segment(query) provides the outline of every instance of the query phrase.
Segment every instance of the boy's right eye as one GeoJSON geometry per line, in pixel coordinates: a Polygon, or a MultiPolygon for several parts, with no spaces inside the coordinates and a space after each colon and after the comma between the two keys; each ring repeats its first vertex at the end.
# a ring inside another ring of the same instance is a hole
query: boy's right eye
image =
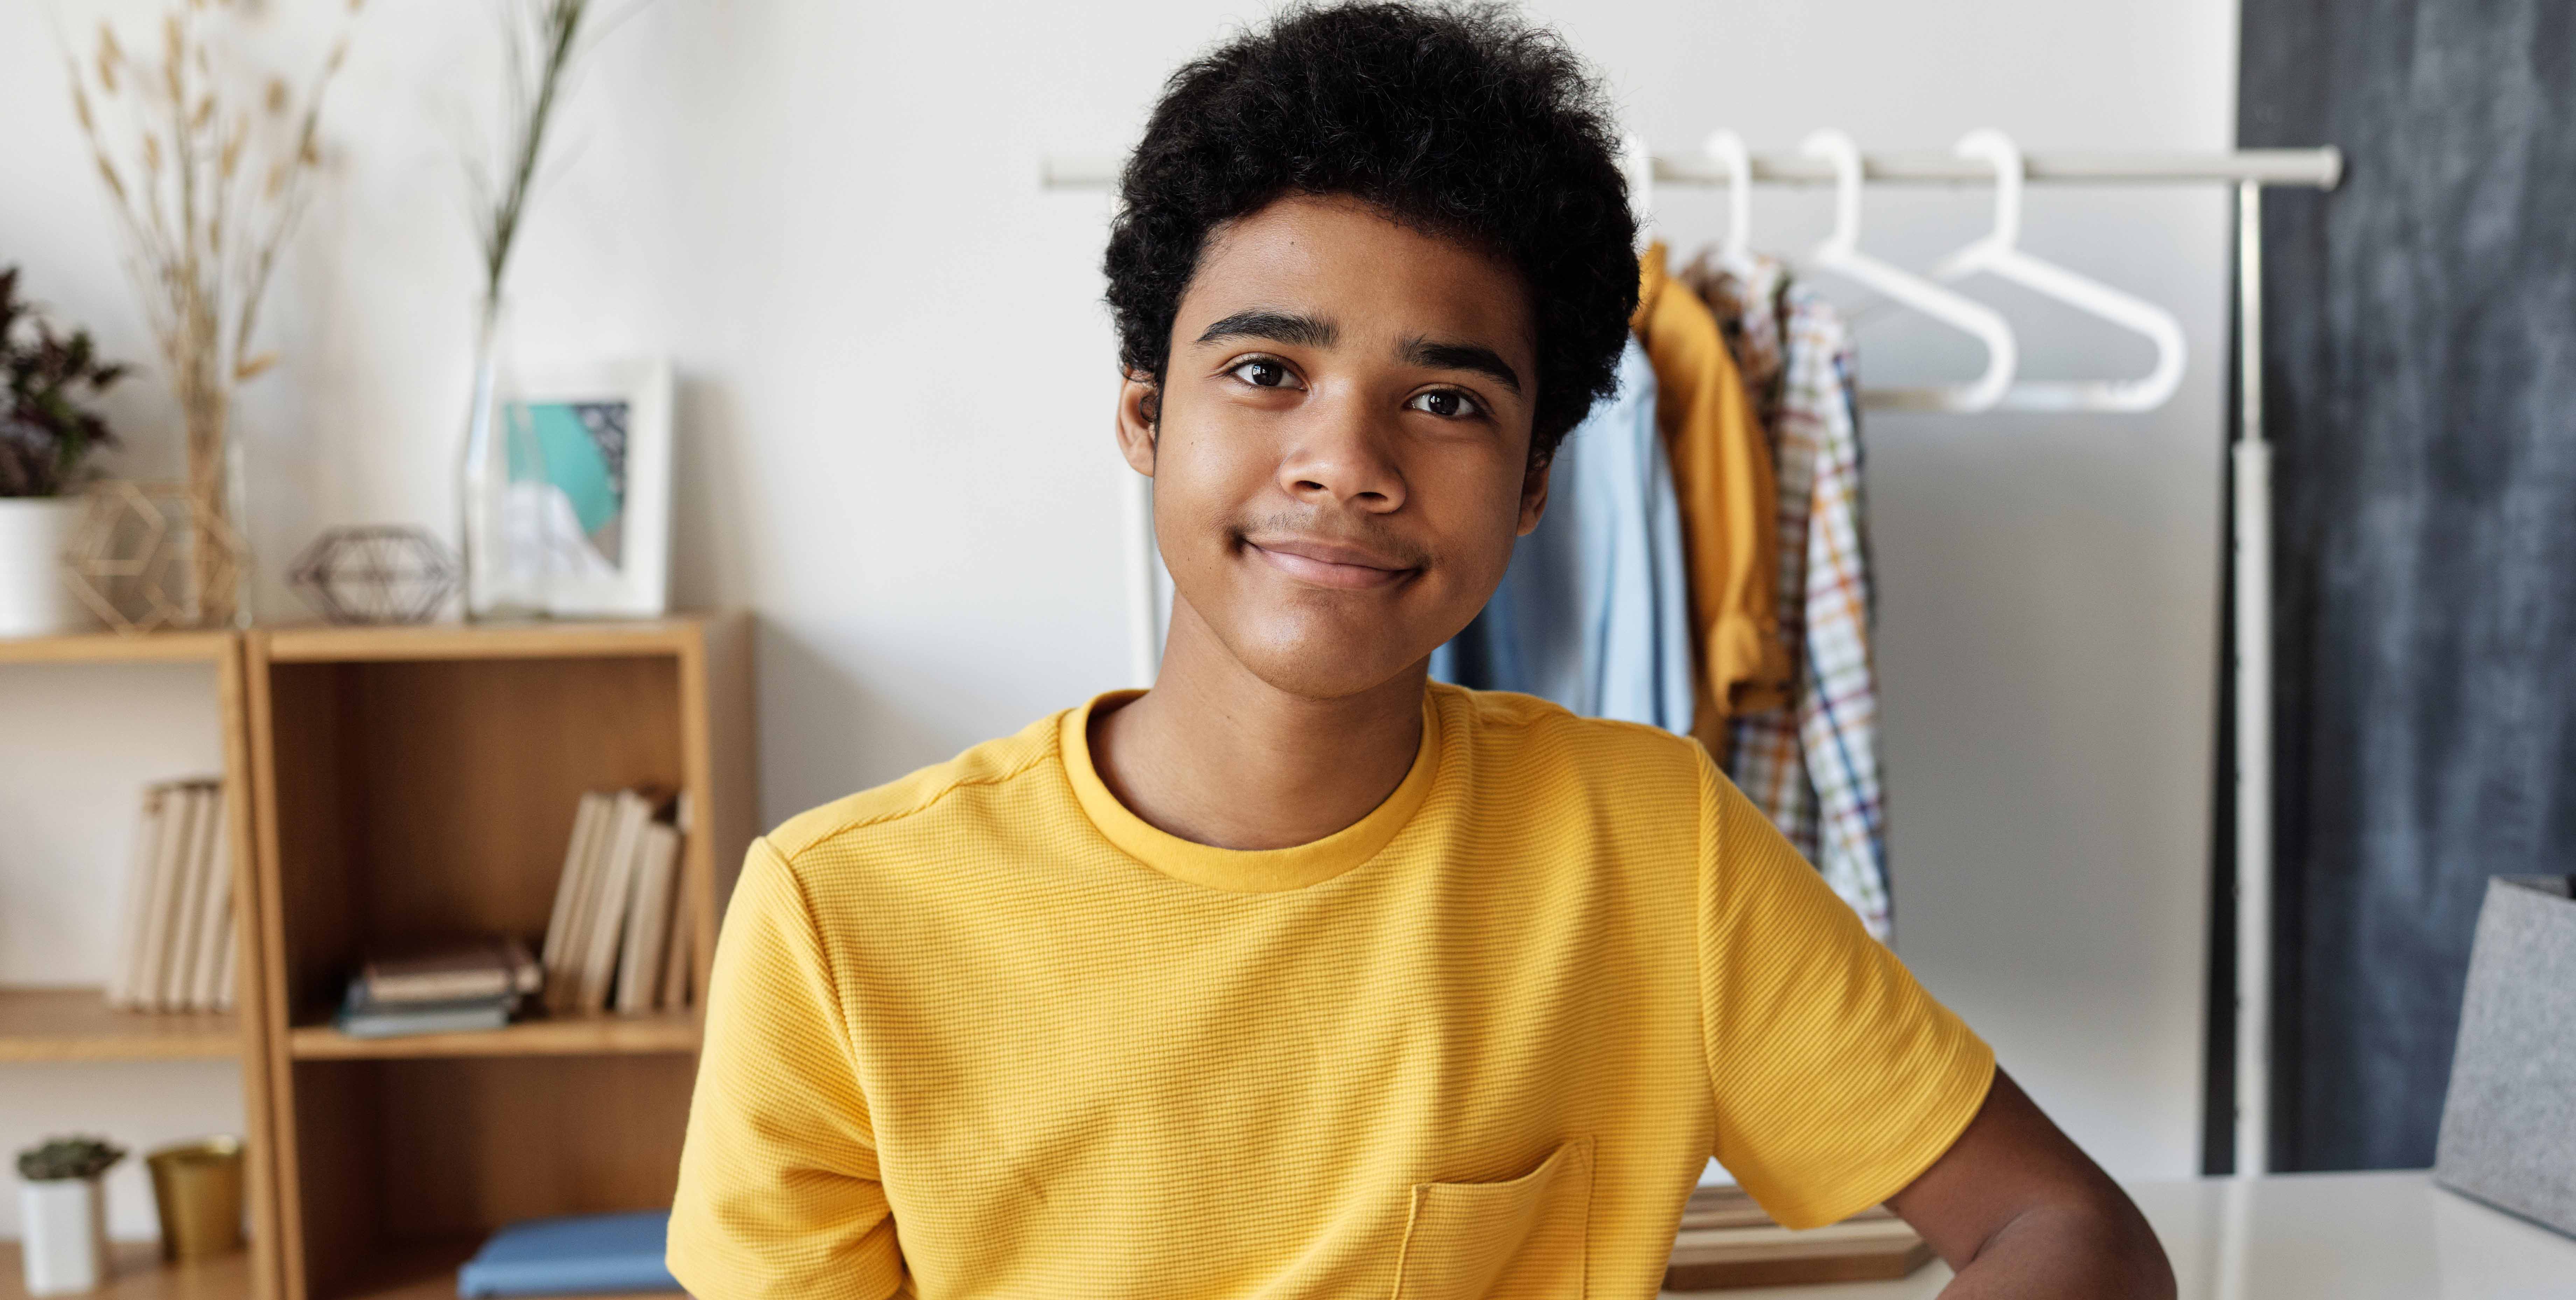
{"type": "Polygon", "coordinates": [[[1263,387],[1285,387],[1292,376],[1286,367],[1277,361],[1264,358],[1250,358],[1232,367],[1230,372],[1248,384],[1263,387]]]}

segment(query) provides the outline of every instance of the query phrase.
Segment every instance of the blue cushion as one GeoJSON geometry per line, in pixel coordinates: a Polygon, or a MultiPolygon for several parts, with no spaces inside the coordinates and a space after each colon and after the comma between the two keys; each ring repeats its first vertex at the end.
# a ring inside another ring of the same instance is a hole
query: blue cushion
{"type": "Polygon", "coordinates": [[[664,1264],[669,1212],[653,1211],[563,1217],[518,1223],[496,1232],[458,1272],[458,1293],[462,1297],[673,1291],[682,1289],[664,1264]]]}

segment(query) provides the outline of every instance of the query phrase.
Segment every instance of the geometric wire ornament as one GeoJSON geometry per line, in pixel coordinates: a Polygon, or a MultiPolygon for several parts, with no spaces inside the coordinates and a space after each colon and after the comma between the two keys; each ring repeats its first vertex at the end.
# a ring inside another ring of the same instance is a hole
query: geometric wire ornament
{"type": "Polygon", "coordinates": [[[92,485],[85,495],[83,513],[62,556],[64,580],[87,607],[120,633],[138,633],[200,624],[202,611],[195,576],[206,570],[192,562],[194,548],[202,539],[222,549],[210,563],[219,568],[237,568],[248,556],[237,535],[219,515],[210,515],[208,531],[193,527],[193,499],[187,484],[109,480],[92,485]]]}
{"type": "Polygon", "coordinates": [[[288,576],[296,592],[328,621],[335,623],[381,624],[425,622],[434,617],[457,586],[462,571],[453,553],[434,535],[413,526],[371,525],[328,529],[300,554],[288,576]]]}

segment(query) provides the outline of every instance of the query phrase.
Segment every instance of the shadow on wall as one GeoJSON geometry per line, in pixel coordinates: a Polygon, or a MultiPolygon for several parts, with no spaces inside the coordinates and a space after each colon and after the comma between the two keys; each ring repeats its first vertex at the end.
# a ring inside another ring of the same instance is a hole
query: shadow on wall
{"type": "Polygon", "coordinates": [[[672,536],[670,586],[673,609],[717,609],[749,588],[751,557],[745,552],[759,531],[738,526],[756,506],[749,498],[748,476],[737,450],[744,445],[742,407],[729,386],[675,365],[672,536]]]}

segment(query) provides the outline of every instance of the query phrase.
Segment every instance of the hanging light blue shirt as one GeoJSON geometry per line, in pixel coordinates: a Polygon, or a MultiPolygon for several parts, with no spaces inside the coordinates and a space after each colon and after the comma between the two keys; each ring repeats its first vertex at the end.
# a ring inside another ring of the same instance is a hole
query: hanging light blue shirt
{"type": "Polygon", "coordinates": [[[1537,529],[1517,541],[1510,566],[1497,592],[1469,626],[1433,653],[1429,672],[1438,679],[1472,687],[1524,692],[1558,702],[1578,714],[1643,722],[1687,735],[1693,720],[1693,649],[1678,500],[1656,420],[1657,381],[1644,351],[1632,336],[1621,354],[1618,392],[1597,404],[1560,447],[1553,466],[1550,502],[1537,529]]]}

